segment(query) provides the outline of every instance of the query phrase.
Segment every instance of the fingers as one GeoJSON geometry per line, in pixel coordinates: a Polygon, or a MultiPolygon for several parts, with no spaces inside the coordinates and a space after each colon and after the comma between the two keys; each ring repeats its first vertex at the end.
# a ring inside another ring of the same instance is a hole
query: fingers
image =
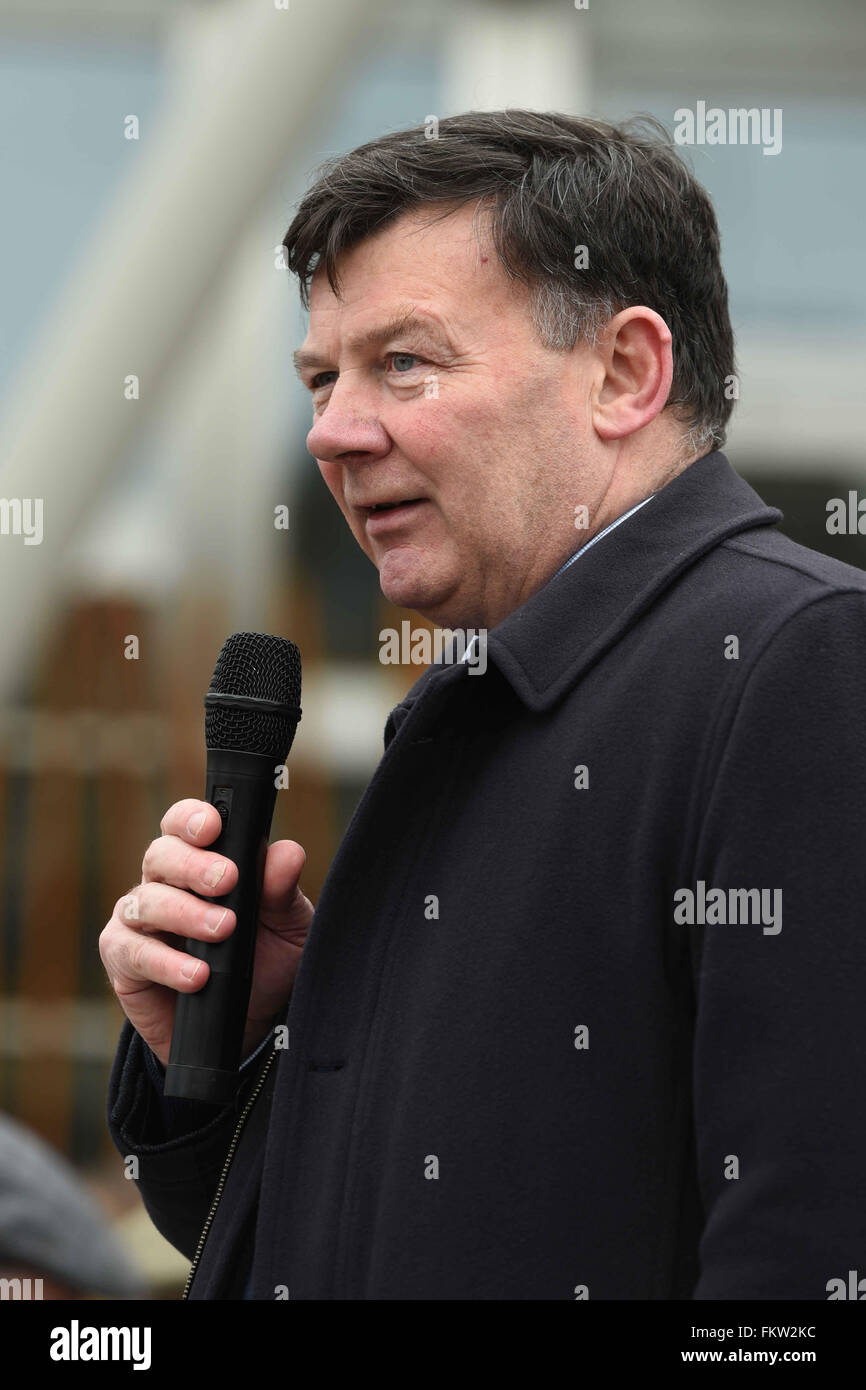
{"type": "Polygon", "coordinates": [[[102,932],[99,942],[100,955],[112,986],[118,999],[135,1023],[135,1019],[125,1003],[157,985],[164,985],[173,990],[186,993],[195,992],[206,982],[209,972],[208,964],[174,948],[157,937],[127,926],[114,915],[102,932]]]}
{"type": "Polygon", "coordinates": [[[236,885],[238,874],[233,862],[216,853],[186,843],[175,835],[163,835],[149,845],[142,862],[142,882],[161,882],[211,896],[224,896],[236,885]]]}
{"type": "Polygon", "coordinates": [[[237,883],[237,868],[231,861],[216,853],[200,847],[213,841],[221,830],[221,819],[215,807],[201,800],[185,799],[174,804],[163,816],[160,827],[163,834],[149,845],[142,862],[142,882],[162,882],[211,896],[222,896],[230,891],[237,883]]]}
{"type": "Polygon", "coordinates": [[[196,898],[177,888],[163,883],[150,882],[141,884],[117,902],[111,919],[100,937],[100,953],[113,987],[119,999],[156,984],[187,992],[201,988],[210,972],[207,964],[149,933],[168,932],[180,937],[209,941],[222,941],[235,929],[236,917],[232,911],[196,898]]]}
{"type": "Polygon", "coordinates": [[[183,940],[222,941],[236,929],[236,913],[206,899],[223,897],[237,885],[238,870],[230,860],[208,848],[220,834],[222,822],[216,808],[201,800],[187,799],[175,803],[164,815],[160,826],[162,833],[147,849],[142,866],[142,882],[116,902],[112,916],[99,938],[99,950],[109,980],[118,1000],[134,1027],[165,1064],[172,1032],[175,995],[200,990],[209,977],[209,965],[183,949],[183,940]]]}
{"type": "Polygon", "coordinates": [[[157,881],[148,881],[138,886],[118,902],[115,908],[115,915],[120,921],[140,930],[160,931],[205,941],[222,941],[233,931],[236,924],[236,915],[232,910],[202,900],[179,888],[157,881]]]}
{"type": "Polygon", "coordinates": [[[221,820],[219,814],[214,806],[204,801],[188,798],[175,803],[167,810],[160,823],[160,828],[163,835],[174,835],[192,844],[206,845],[216,839],[221,827],[221,820]]]}
{"type": "Polygon", "coordinates": [[[208,964],[172,947],[156,938],[142,933],[129,932],[128,935],[118,935],[111,945],[106,966],[112,979],[114,990],[119,1000],[150,988],[155,984],[164,985],[178,992],[196,992],[206,981],[209,974],[208,964]]]}

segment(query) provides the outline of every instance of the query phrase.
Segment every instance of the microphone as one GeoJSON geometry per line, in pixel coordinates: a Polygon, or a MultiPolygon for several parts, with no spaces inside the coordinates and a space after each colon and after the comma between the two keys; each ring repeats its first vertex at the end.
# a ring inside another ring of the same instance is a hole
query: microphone
{"type": "Polygon", "coordinates": [[[291,748],[300,716],[301,664],[299,649],[287,639],[261,633],[239,632],[228,637],[220,652],[204,704],[207,763],[205,799],[219,810],[223,828],[211,848],[237,864],[239,878],[233,891],[212,901],[236,912],[236,928],[226,940],[213,943],[186,939],[185,952],[209,963],[210,977],[197,993],[178,995],[164,1094],[223,1105],[235,1097],[251,987],[263,873],[279,775],[291,748]]]}

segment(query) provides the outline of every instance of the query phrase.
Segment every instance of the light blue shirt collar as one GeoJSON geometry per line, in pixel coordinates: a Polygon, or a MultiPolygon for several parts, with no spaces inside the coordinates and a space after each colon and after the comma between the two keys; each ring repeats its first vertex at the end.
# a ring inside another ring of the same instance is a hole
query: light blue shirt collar
{"type": "Polygon", "coordinates": [[[591,547],[650,501],[654,494],[650,495],[612,521],[609,525],[595,535],[575,552],[554,574],[554,578],[560,574],[591,547]]]}

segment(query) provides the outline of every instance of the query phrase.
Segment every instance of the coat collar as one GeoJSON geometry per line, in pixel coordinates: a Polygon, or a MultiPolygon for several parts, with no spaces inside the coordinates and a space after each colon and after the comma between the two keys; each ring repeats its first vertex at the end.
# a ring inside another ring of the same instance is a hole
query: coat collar
{"type": "MultiPolygon", "coordinates": [[[[655,495],[651,506],[643,508],[546,584],[488,634],[487,659],[504,675],[524,705],[538,713],[551,707],[687,567],[728,537],[753,528],[777,525],[783,513],[764,504],[759,496],[734,470],[725,455],[715,450],[687,467],[655,495]]],[[[430,678],[441,679],[435,666],[427,669],[394,712],[397,726],[430,678]]]]}

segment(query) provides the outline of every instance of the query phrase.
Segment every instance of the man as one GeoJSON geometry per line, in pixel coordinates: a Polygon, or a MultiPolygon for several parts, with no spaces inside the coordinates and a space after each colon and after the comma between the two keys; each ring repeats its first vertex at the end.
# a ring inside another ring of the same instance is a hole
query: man
{"type": "Polygon", "coordinates": [[[179,937],[225,937],[234,923],[190,894],[229,891],[236,869],[211,851],[219,816],[198,800],[172,806],[145,857],[141,884],[119,902],[102,938],[102,957],[127,1017],[110,1085],[109,1124],[120,1153],[140,1155],[140,1191],[157,1227],[196,1263],[189,1297],[276,1299],[819,1299],[862,1258],[865,1054],[862,1042],[866,852],[861,807],[866,767],[866,575],[793,544],[775,530],[778,519],[718,452],[731,407],[732,341],[715,219],[708,198],[659,133],[518,110],[446,119],[435,141],[416,130],[387,136],[334,161],[304,199],[286,237],[290,265],[309,291],[310,327],[296,364],[314,402],[308,447],[388,598],[450,628],[487,631],[486,671],[468,661],[433,664],[387,720],[384,755],[334,861],[315,913],[298,886],[304,851],[290,841],[270,847],[238,1103],[221,1111],[160,1096],[176,991],[200,989],[207,967],[184,954],[179,937]],[[288,1024],[289,1048],[274,1048],[274,1024],[288,1024]]]}

